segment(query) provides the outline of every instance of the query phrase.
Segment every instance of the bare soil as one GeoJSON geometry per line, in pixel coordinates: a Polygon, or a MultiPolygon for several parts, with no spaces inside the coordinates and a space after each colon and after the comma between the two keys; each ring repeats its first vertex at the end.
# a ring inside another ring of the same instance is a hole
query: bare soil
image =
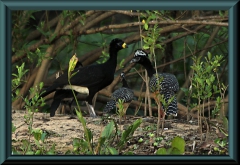
{"type": "MultiPolygon", "coordinates": [[[[130,141],[125,146],[120,154],[126,153],[126,151],[130,151],[137,155],[154,155],[157,149],[161,147],[167,148],[171,145],[170,140],[177,136],[183,137],[186,143],[185,150],[185,155],[191,154],[192,155],[219,155],[219,152],[214,151],[214,147],[220,147],[213,142],[217,138],[219,138],[219,134],[217,133],[215,128],[210,127],[209,133],[203,126],[203,134],[200,133],[198,123],[197,125],[197,120],[188,122],[182,119],[175,119],[165,120],[164,131],[157,137],[162,137],[162,141],[156,141],[156,139],[148,137],[150,132],[156,134],[156,129],[157,117],[148,117],[143,120],[144,121],[136,131],[130,141]],[[140,143],[139,139],[143,139],[140,143]],[[202,135],[202,141],[200,140],[202,135]]],[[[82,125],[77,118],[70,119],[70,115],[62,115],[58,114],[54,117],[50,118],[48,113],[35,113],[34,116],[33,129],[40,129],[49,133],[44,143],[50,148],[54,143],[56,144],[55,149],[57,155],[62,155],[69,151],[73,151],[73,138],[82,138],[84,133],[82,125]]],[[[20,151],[20,148],[22,144],[21,139],[28,139],[28,125],[24,121],[25,111],[18,111],[14,110],[12,114],[12,122],[17,129],[12,135],[12,139],[13,141],[12,145],[15,149],[20,151]]],[[[86,116],[87,126],[93,133],[94,142],[96,142],[101,132],[106,125],[108,121],[102,122],[101,117],[94,119],[86,116]]],[[[117,124],[123,129],[124,129],[131,124],[140,117],[126,116],[126,121],[121,124],[117,124]]],[[[116,119],[117,122],[119,121],[117,115],[112,115],[111,117],[116,119]]],[[[32,136],[31,140],[34,144],[34,140],[32,136]]],[[[224,154],[228,154],[227,150],[224,154]]]]}

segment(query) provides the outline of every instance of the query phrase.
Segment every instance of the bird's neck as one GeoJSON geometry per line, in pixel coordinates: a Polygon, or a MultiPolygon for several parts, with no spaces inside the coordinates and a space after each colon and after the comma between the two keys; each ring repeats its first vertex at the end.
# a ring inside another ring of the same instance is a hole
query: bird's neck
{"type": "Polygon", "coordinates": [[[151,61],[147,59],[144,63],[143,65],[147,71],[149,77],[152,77],[156,72],[151,62],[149,62],[151,61]]]}
{"type": "Polygon", "coordinates": [[[115,50],[110,48],[109,51],[109,56],[110,56],[106,63],[106,64],[115,68],[116,68],[117,62],[117,55],[118,51],[115,50]]]}
{"type": "Polygon", "coordinates": [[[126,79],[123,78],[122,81],[122,87],[124,87],[129,88],[128,84],[126,80],[126,79]]]}

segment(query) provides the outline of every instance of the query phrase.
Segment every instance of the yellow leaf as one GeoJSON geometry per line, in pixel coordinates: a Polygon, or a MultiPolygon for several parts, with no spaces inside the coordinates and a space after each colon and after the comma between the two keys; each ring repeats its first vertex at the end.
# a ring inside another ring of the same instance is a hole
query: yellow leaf
{"type": "Polygon", "coordinates": [[[78,58],[77,58],[75,53],[71,59],[70,59],[69,63],[69,67],[68,72],[69,72],[73,71],[78,61],[78,58]]]}

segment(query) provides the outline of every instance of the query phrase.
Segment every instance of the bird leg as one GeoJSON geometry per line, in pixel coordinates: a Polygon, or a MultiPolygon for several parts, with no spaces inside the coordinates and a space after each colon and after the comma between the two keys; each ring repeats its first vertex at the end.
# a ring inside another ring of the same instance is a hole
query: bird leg
{"type": "Polygon", "coordinates": [[[89,111],[90,117],[96,118],[97,116],[94,110],[93,106],[86,101],[85,102],[89,111]]]}
{"type": "Polygon", "coordinates": [[[154,92],[154,97],[156,104],[157,102],[158,108],[158,114],[157,129],[157,136],[159,133],[160,122],[162,125],[162,129],[161,133],[162,135],[164,125],[164,121],[165,113],[163,109],[162,108],[162,103],[161,103],[159,98],[160,96],[160,95],[159,91],[155,91],[157,92],[154,92]]]}
{"type": "Polygon", "coordinates": [[[160,95],[159,91],[155,92],[154,93],[154,99],[158,106],[159,106],[160,110],[158,110],[159,112],[160,117],[162,120],[164,116],[165,118],[165,113],[163,109],[162,110],[162,105],[158,97],[160,95]]]}
{"type": "Polygon", "coordinates": [[[72,109],[72,104],[74,100],[73,98],[72,100],[68,102],[69,110],[70,108],[71,114],[70,119],[75,119],[73,110],[72,109]]]}

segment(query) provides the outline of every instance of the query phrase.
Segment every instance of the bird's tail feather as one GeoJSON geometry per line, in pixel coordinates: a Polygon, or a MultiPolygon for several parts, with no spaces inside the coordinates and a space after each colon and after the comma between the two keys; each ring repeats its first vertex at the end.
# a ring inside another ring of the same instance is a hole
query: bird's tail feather
{"type": "Polygon", "coordinates": [[[108,113],[116,107],[116,101],[115,100],[111,100],[108,102],[107,103],[104,109],[103,110],[104,113],[108,113]]]}
{"type": "Polygon", "coordinates": [[[177,103],[177,99],[175,95],[170,93],[166,93],[164,96],[166,104],[172,97],[174,97],[172,101],[168,106],[167,111],[166,109],[166,114],[169,115],[177,116],[177,110],[178,112],[177,103]]]}
{"type": "Polygon", "coordinates": [[[40,95],[40,97],[44,97],[53,92],[56,91],[57,86],[55,84],[53,85],[49,87],[48,87],[44,93],[40,95]]]}

